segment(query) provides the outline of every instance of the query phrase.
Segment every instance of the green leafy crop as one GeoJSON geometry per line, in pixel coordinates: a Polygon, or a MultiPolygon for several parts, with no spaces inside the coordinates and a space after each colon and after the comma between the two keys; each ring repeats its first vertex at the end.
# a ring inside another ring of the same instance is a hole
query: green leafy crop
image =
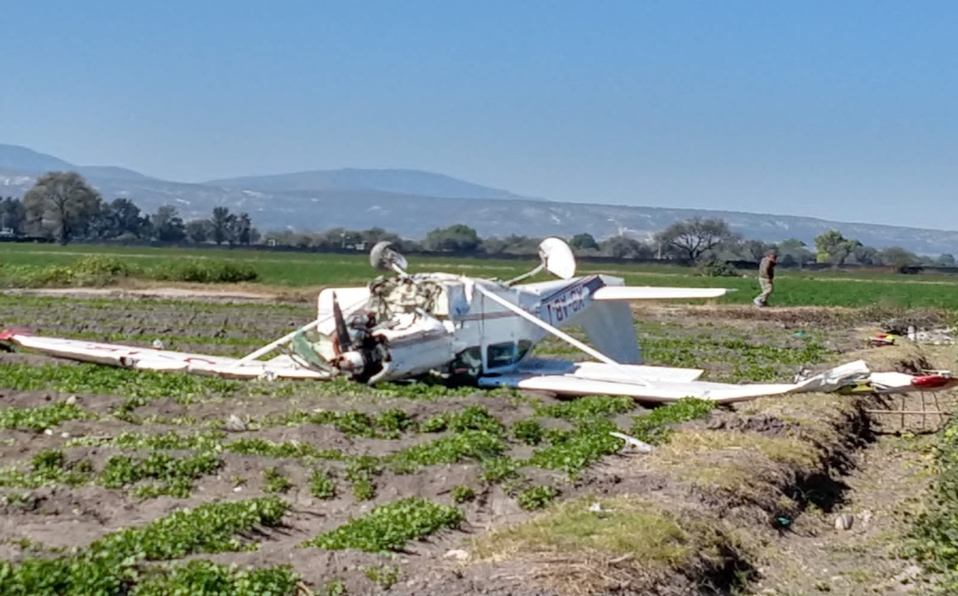
{"type": "Polygon", "coordinates": [[[670,425],[701,418],[709,414],[716,406],[715,402],[692,398],[688,398],[659,407],[644,415],[634,417],[634,423],[631,431],[633,436],[638,439],[651,444],[658,444],[667,440],[671,433],[670,425]]]}
{"type": "Polygon", "coordinates": [[[312,471],[309,481],[309,489],[311,494],[317,498],[322,499],[330,499],[336,496],[336,483],[328,471],[324,469],[317,468],[312,471]]]}
{"type": "Polygon", "coordinates": [[[527,510],[537,510],[545,507],[553,501],[558,495],[559,491],[553,487],[549,486],[533,486],[521,492],[518,496],[517,500],[520,507],[527,510]]]}
{"type": "Polygon", "coordinates": [[[260,568],[252,568],[240,569],[235,566],[228,566],[204,560],[194,560],[184,564],[174,566],[168,569],[162,568],[150,570],[145,580],[135,586],[129,596],[173,596],[186,595],[271,596],[293,596],[299,592],[300,577],[288,565],[260,568]]]}
{"type": "Polygon", "coordinates": [[[415,497],[404,499],[374,508],[370,513],[351,521],[304,544],[329,550],[357,549],[376,553],[401,550],[408,541],[420,539],[445,529],[456,529],[464,518],[462,512],[456,508],[437,504],[422,498],[415,497]]]}
{"type": "Polygon", "coordinates": [[[112,456],[107,462],[102,473],[102,483],[109,488],[120,488],[137,483],[146,479],[155,480],[158,484],[141,488],[136,494],[146,497],[162,495],[169,495],[181,498],[187,498],[192,490],[196,479],[214,472],[222,466],[222,462],[217,456],[206,452],[180,457],[154,451],[145,457],[140,458],[127,455],[112,456]]]}
{"type": "MultiPolygon", "coordinates": [[[[143,594],[164,594],[161,590],[165,584],[150,578],[150,568],[141,565],[145,562],[169,561],[195,554],[248,550],[250,545],[236,537],[258,526],[278,526],[290,505],[273,497],[226,503],[209,503],[192,510],[184,509],[142,527],[126,528],[107,535],[76,553],[57,558],[28,557],[15,564],[0,561],[0,595],[75,596],[94,594],[102,596],[120,596],[128,594],[142,581],[143,594]]],[[[152,571],[173,579],[175,585],[196,585],[196,580],[203,578],[219,582],[225,577],[254,582],[256,588],[270,586],[285,588],[284,594],[290,593],[289,581],[293,576],[277,570],[240,574],[217,567],[199,564],[173,571],[152,571]]],[[[238,580],[237,587],[250,586],[238,580]]]]}
{"type": "Polygon", "coordinates": [[[439,432],[448,430],[456,432],[461,432],[471,430],[483,431],[491,435],[498,436],[504,433],[504,427],[501,422],[488,412],[486,408],[479,406],[469,406],[459,412],[447,412],[433,416],[425,421],[420,426],[420,432],[439,432]]]}
{"type": "MultiPolygon", "coordinates": [[[[43,406],[28,408],[8,408],[0,409],[0,428],[27,430],[38,432],[55,427],[66,420],[83,420],[92,419],[97,416],[73,404],[59,403],[48,406],[43,406]]],[[[1,367],[0,369],[0,375],[4,375],[1,367]]],[[[0,367],[4,366],[0,362],[0,367]]]]}

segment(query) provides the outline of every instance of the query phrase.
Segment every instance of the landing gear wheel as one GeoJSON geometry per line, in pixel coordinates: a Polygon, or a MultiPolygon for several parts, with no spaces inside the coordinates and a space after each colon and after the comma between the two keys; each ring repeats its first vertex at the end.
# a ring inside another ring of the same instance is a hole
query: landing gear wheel
{"type": "Polygon", "coordinates": [[[370,263],[376,270],[383,271],[395,271],[394,266],[397,266],[404,271],[407,267],[407,262],[404,256],[392,248],[393,243],[389,241],[381,241],[374,246],[370,252],[370,263]]]}

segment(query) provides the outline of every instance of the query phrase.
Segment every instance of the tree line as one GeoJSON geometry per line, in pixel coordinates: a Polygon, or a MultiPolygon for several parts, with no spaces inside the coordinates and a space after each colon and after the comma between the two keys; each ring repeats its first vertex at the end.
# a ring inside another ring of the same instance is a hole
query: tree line
{"type": "Polygon", "coordinates": [[[255,243],[261,238],[248,213],[231,213],[227,207],[216,207],[209,218],[184,221],[174,205],[160,206],[155,213],[146,214],[129,198],[117,198],[109,203],[76,172],[48,172],[40,177],[22,199],[8,197],[0,201],[0,227],[6,236],[46,238],[64,244],[71,242],[115,240],[120,241],[151,240],[161,242],[181,242],[250,245],[255,243]]]}
{"type": "MultiPolygon", "coordinates": [[[[756,263],[771,252],[776,252],[780,265],[792,267],[814,264],[880,266],[892,267],[903,272],[915,266],[955,267],[955,258],[949,253],[938,257],[920,256],[901,247],[878,249],[863,245],[860,241],[844,238],[840,232],[833,229],[815,237],[813,247],[796,238],[775,243],[743,238],[731,230],[727,222],[717,218],[692,218],[675,223],[645,239],[619,234],[600,241],[589,233],[580,233],[567,239],[578,255],[645,261],[663,261],[698,266],[708,275],[736,274],[729,263],[756,263]]],[[[402,250],[460,254],[515,255],[536,255],[540,238],[516,235],[504,237],[481,238],[475,230],[463,224],[456,224],[445,228],[434,229],[421,241],[407,240],[380,228],[358,231],[339,228],[310,233],[286,231],[265,233],[264,240],[274,245],[319,250],[364,248],[382,240],[394,241],[402,250]]]]}
{"type": "MultiPolygon", "coordinates": [[[[263,244],[313,250],[363,250],[382,240],[390,240],[406,251],[446,252],[456,254],[535,255],[540,238],[517,235],[483,238],[472,228],[461,223],[433,230],[420,241],[406,239],[381,228],[358,230],[336,228],[310,233],[286,231],[260,234],[247,213],[231,213],[227,207],[215,207],[210,217],[184,221],[173,204],[159,207],[154,214],[144,214],[132,200],[119,197],[108,203],[77,172],[49,172],[40,177],[22,200],[10,197],[0,201],[0,226],[7,235],[42,237],[64,243],[82,241],[148,241],[245,246],[263,244]]],[[[650,261],[659,260],[695,265],[710,275],[735,274],[729,262],[756,262],[771,251],[777,252],[782,266],[800,266],[809,264],[890,266],[902,271],[917,266],[955,267],[955,258],[948,253],[936,257],[920,256],[899,246],[880,250],[844,236],[834,229],[817,236],[812,247],[797,239],[774,243],[740,237],[722,218],[695,218],[679,221],[644,239],[621,234],[598,241],[591,234],[581,233],[567,239],[579,255],[650,261]]]]}

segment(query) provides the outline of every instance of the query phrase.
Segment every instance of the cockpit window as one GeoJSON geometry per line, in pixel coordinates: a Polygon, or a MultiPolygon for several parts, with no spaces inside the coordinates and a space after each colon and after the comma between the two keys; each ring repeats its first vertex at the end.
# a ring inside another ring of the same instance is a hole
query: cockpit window
{"type": "Polygon", "coordinates": [[[517,343],[513,342],[507,342],[492,344],[487,347],[487,368],[492,369],[513,365],[524,357],[528,353],[532,346],[532,342],[525,340],[521,340],[517,343]]]}

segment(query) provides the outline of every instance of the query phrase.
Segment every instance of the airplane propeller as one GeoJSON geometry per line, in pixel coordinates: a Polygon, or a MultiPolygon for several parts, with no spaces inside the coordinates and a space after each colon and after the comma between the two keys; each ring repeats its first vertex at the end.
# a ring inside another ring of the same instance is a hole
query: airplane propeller
{"type": "Polygon", "coordinates": [[[344,353],[352,350],[352,344],[346,323],[335,292],[332,295],[332,303],[333,315],[335,319],[336,333],[336,341],[339,352],[344,353]]]}

